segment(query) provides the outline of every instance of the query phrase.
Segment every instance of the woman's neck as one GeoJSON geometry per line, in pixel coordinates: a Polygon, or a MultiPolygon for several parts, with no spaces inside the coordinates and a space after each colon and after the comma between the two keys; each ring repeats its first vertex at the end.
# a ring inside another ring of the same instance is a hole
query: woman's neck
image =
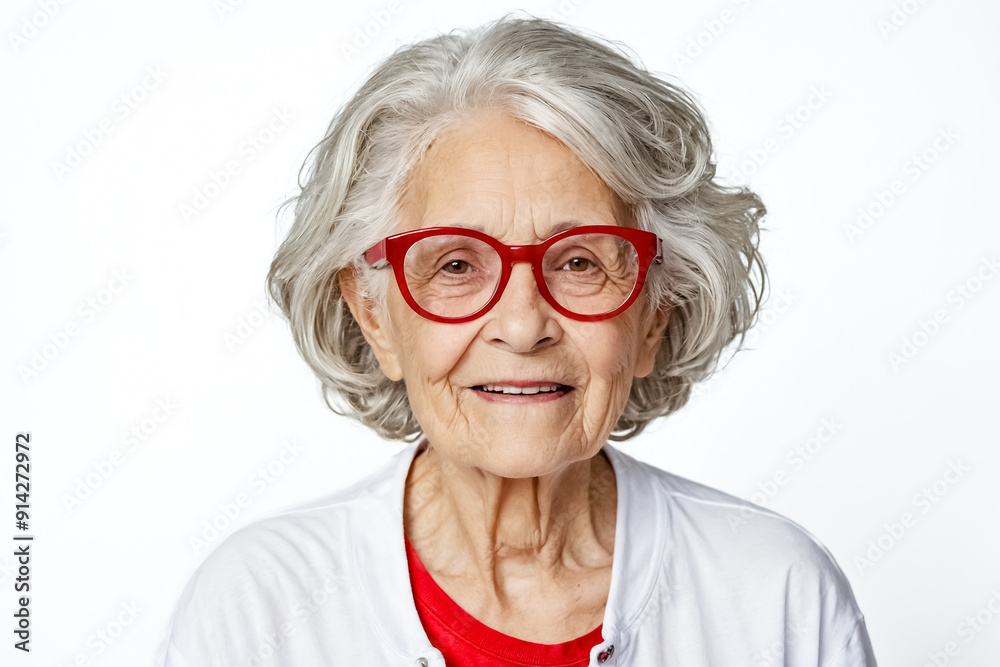
{"type": "Polygon", "coordinates": [[[613,552],[617,498],[614,472],[603,452],[544,476],[516,479],[505,478],[449,460],[430,445],[414,459],[406,484],[404,519],[406,533],[425,566],[446,589],[489,591],[494,600],[479,601],[478,605],[505,605],[506,600],[523,599],[524,594],[566,584],[599,570],[609,574],[613,552]]]}

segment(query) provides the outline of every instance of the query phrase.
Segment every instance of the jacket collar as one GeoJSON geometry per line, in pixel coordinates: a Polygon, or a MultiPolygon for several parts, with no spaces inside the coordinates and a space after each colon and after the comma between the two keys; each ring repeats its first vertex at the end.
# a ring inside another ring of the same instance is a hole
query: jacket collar
{"type": "MultiPolygon", "coordinates": [[[[414,457],[421,445],[414,443],[402,448],[359,492],[359,507],[350,518],[353,565],[371,621],[387,645],[414,664],[422,656],[433,667],[441,655],[431,646],[417,614],[410,583],[404,542],[403,503],[406,477],[414,457]]],[[[666,550],[667,504],[661,485],[656,485],[650,467],[609,445],[603,447],[614,470],[617,488],[616,529],[610,590],[603,623],[604,644],[594,649],[594,654],[614,644],[613,657],[621,655],[629,640],[629,631],[649,611],[666,550]]]]}

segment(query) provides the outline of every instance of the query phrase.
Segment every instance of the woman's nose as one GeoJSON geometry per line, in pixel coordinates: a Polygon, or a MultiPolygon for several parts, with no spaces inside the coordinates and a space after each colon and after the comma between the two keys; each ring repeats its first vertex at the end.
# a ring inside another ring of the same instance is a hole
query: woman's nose
{"type": "Polygon", "coordinates": [[[530,265],[526,263],[515,263],[510,278],[499,301],[490,313],[491,319],[484,332],[492,343],[504,346],[514,352],[521,353],[533,352],[558,342],[561,331],[556,312],[541,294],[530,265]]]}

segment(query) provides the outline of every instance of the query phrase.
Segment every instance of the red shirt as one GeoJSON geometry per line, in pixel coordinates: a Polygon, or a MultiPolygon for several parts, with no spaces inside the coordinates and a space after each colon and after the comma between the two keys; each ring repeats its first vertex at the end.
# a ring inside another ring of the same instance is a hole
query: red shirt
{"type": "Polygon", "coordinates": [[[426,570],[408,539],[405,541],[411,584],[418,613],[431,644],[440,650],[448,666],[507,667],[542,666],[553,667],[584,667],[588,666],[591,647],[603,642],[602,625],[585,635],[560,644],[542,644],[529,642],[506,635],[485,625],[466,612],[445,593],[426,570]]]}

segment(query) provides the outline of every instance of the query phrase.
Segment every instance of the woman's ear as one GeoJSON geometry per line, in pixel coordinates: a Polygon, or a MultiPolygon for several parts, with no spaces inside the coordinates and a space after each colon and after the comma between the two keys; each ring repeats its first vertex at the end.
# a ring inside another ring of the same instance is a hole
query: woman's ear
{"type": "Polygon", "coordinates": [[[399,381],[403,377],[399,360],[398,347],[391,328],[376,312],[375,303],[362,295],[358,285],[357,273],[353,266],[349,266],[338,272],[337,279],[342,296],[359,325],[366,340],[374,352],[382,371],[390,380],[399,381]]]}
{"type": "Polygon", "coordinates": [[[665,304],[643,319],[643,323],[646,327],[644,334],[639,346],[634,375],[636,377],[646,377],[654,370],[656,357],[661,346],[672,308],[671,304],[665,304]]]}

